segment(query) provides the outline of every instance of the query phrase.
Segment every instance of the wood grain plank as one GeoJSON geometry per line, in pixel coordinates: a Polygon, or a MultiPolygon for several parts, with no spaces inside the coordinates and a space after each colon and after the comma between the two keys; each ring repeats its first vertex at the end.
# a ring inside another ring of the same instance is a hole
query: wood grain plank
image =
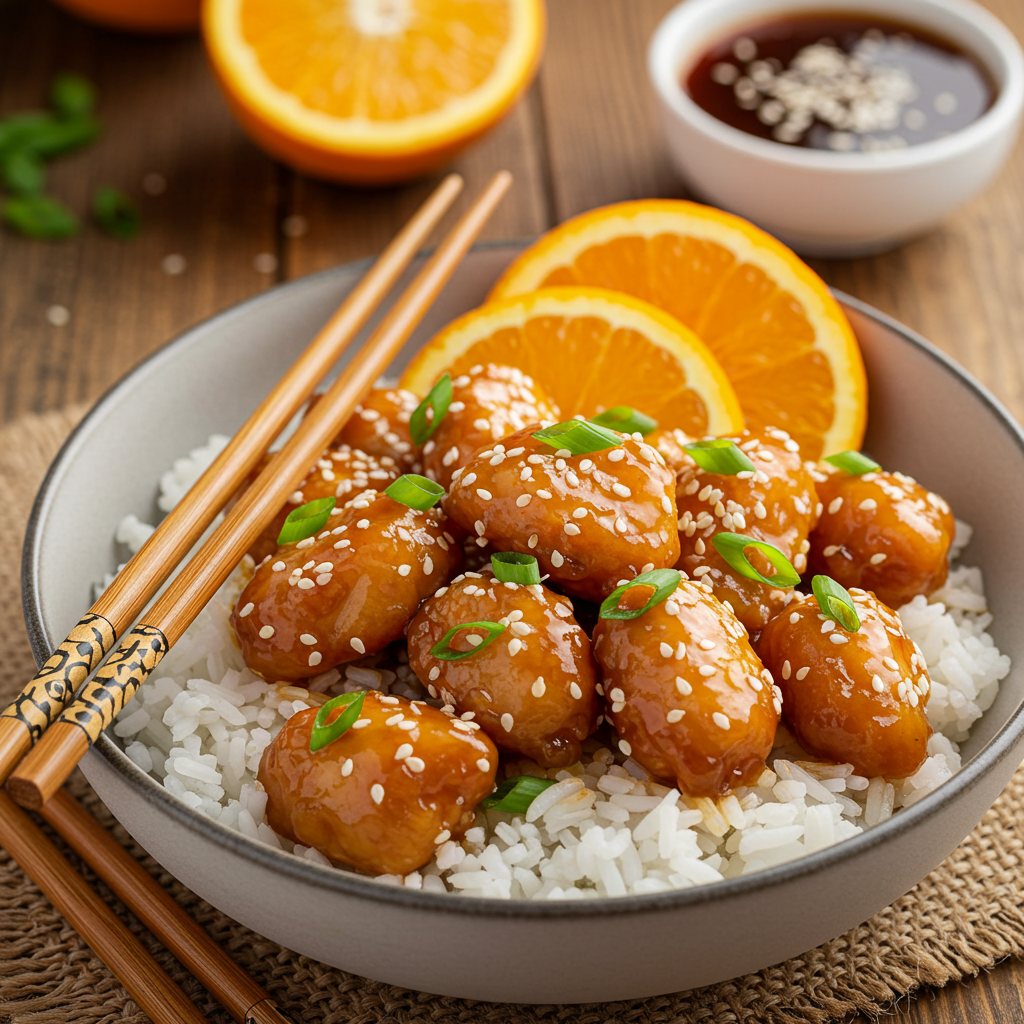
{"type": "MultiPolygon", "coordinates": [[[[302,217],[309,231],[300,238],[285,239],[284,273],[289,279],[349,260],[377,254],[441,179],[439,174],[404,187],[356,189],[295,176],[288,215],[302,217]]],[[[471,146],[446,169],[460,172],[466,180],[466,188],[445,223],[460,215],[496,171],[505,168],[512,172],[515,184],[484,231],[483,238],[509,238],[532,237],[550,226],[543,174],[537,99],[532,90],[495,129],[471,146]]]]}
{"type": "Polygon", "coordinates": [[[17,41],[0,67],[0,113],[41,106],[52,74],[66,67],[83,73],[97,84],[105,133],[95,145],[53,163],[48,190],[84,214],[96,187],[111,183],[138,199],[145,220],[141,236],[130,242],[114,241],[86,222],[79,237],[65,242],[34,242],[4,230],[0,235],[0,278],[5,284],[0,312],[0,415],[4,419],[94,398],[145,355],[190,324],[273,283],[274,277],[254,270],[253,257],[276,248],[277,173],[273,164],[245,141],[219,97],[197,38],[151,39],[125,36],[88,27],[47,4],[25,0],[0,7],[0,38],[17,41]],[[164,195],[150,197],[141,188],[143,176],[155,171],[168,183],[164,195]],[[184,256],[188,269],[175,277],[163,272],[160,261],[169,253],[184,256]],[[51,326],[44,314],[53,303],[65,306],[72,315],[66,327],[51,326]]]}

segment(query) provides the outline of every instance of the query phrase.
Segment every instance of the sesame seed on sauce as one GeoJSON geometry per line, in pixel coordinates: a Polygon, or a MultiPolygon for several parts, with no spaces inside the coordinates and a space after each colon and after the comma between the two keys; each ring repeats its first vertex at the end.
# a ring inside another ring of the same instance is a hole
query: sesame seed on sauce
{"type": "Polygon", "coordinates": [[[781,674],[783,679],[788,680],[791,674],[791,665],[789,660],[785,660],[783,665],[781,674]]]}
{"type": "Polygon", "coordinates": [[[843,502],[843,498],[841,496],[834,499],[828,506],[828,511],[831,515],[837,513],[842,506],[843,502]]]}
{"type": "Polygon", "coordinates": [[[359,719],[352,725],[351,729],[361,729],[366,727],[371,724],[371,720],[367,718],[368,719],[359,719]]]}
{"type": "Polygon", "coordinates": [[[365,654],[365,646],[359,637],[353,637],[350,641],[350,645],[358,654],[365,654]]]}
{"type": "Polygon", "coordinates": [[[714,723],[724,730],[729,730],[731,723],[727,716],[721,712],[717,711],[712,714],[712,719],[714,723]]]}
{"type": "Polygon", "coordinates": [[[684,717],[685,713],[682,709],[671,709],[666,716],[666,720],[671,724],[677,723],[684,717]]]}
{"type": "Polygon", "coordinates": [[[671,658],[673,655],[673,648],[669,643],[661,642],[659,648],[661,655],[666,658],[671,658]]]}
{"type": "Polygon", "coordinates": [[[404,718],[403,712],[398,712],[397,714],[390,716],[386,719],[384,724],[387,726],[393,726],[399,724],[404,718]]]}
{"type": "Polygon", "coordinates": [[[628,522],[621,516],[615,520],[615,527],[618,532],[625,533],[628,531],[628,522]]]}
{"type": "Polygon", "coordinates": [[[297,585],[299,588],[305,590],[312,589],[315,585],[314,581],[310,579],[306,578],[302,578],[298,580],[297,585]]]}
{"type": "Polygon", "coordinates": [[[395,752],[394,759],[397,760],[403,760],[412,754],[414,749],[411,743],[402,743],[395,752]]]}
{"type": "Polygon", "coordinates": [[[563,529],[564,533],[570,536],[576,536],[581,533],[580,528],[573,523],[564,523],[563,529]]]}
{"type": "Polygon", "coordinates": [[[875,553],[869,560],[870,564],[874,565],[878,565],[885,561],[887,557],[887,553],[875,553]]]}
{"type": "Polygon", "coordinates": [[[716,645],[715,641],[708,639],[702,639],[699,643],[699,647],[704,650],[710,650],[714,649],[716,645]]]}
{"type": "Polygon", "coordinates": [[[375,804],[380,805],[384,798],[385,792],[383,787],[380,783],[376,783],[371,786],[370,792],[371,798],[375,804]]]}
{"type": "Polygon", "coordinates": [[[252,602],[248,602],[238,613],[240,618],[246,617],[252,612],[254,608],[254,604],[252,602]]]}
{"type": "Polygon", "coordinates": [[[795,676],[797,680],[803,680],[808,675],[810,670],[809,666],[805,666],[796,671],[795,676]]]}
{"type": "Polygon", "coordinates": [[[342,766],[341,771],[342,776],[347,777],[352,773],[354,766],[353,760],[347,757],[342,766]]]}
{"type": "Polygon", "coordinates": [[[699,674],[705,677],[709,677],[717,671],[716,665],[703,665],[698,670],[699,674]]]}
{"type": "Polygon", "coordinates": [[[681,695],[688,696],[692,693],[692,686],[686,679],[680,676],[675,676],[675,682],[676,688],[681,695]]]}
{"type": "Polygon", "coordinates": [[[537,496],[545,500],[549,500],[552,498],[552,494],[549,490],[545,489],[538,489],[537,496]]]}
{"type": "Polygon", "coordinates": [[[264,625],[259,632],[259,636],[263,639],[269,639],[275,635],[275,627],[268,625],[264,625]]]}
{"type": "Polygon", "coordinates": [[[556,568],[560,568],[564,563],[564,558],[559,551],[556,549],[552,551],[550,560],[552,565],[556,568]]]}
{"type": "Polygon", "coordinates": [[[317,638],[309,633],[304,633],[300,635],[300,640],[303,644],[311,646],[317,644],[317,638]]]}
{"type": "Polygon", "coordinates": [[[831,619],[825,619],[820,630],[822,634],[828,633],[836,628],[836,622],[831,619]]]}
{"type": "Polygon", "coordinates": [[[501,726],[506,732],[510,732],[514,724],[514,720],[512,715],[507,712],[501,715],[500,722],[501,726]]]}
{"type": "Polygon", "coordinates": [[[885,667],[893,671],[899,671],[899,666],[895,659],[888,657],[884,657],[882,660],[885,667]]]}
{"type": "Polygon", "coordinates": [[[841,634],[833,632],[829,637],[830,642],[837,644],[844,644],[848,642],[848,637],[841,634]]]}
{"type": "Polygon", "coordinates": [[[400,576],[405,577],[409,575],[411,571],[411,566],[407,564],[402,564],[397,567],[397,570],[400,576]]]}
{"type": "Polygon", "coordinates": [[[281,571],[286,568],[286,564],[283,560],[275,561],[271,567],[273,571],[281,571]]]}
{"type": "Polygon", "coordinates": [[[620,447],[610,450],[608,457],[609,461],[614,462],[618,462],[625,458],[626,454],[625,448],[620,447]]]}
{"type": "Polygon", "coordinates": [[[546,684],[543,676],[538,676],[531,688],[531,692],[534,697],[540,699],[546,691],[546,684]]]}
{"type": "Polygon", "coordinates": [[[539,539],[537,534],[532,534],[528,540],[528,546],[531,550],[535,548],[537,544],[539,539]]]}
{"type": "Polygon", "coordinates": [[[618,743],[618,747],[621,752],[627,756],[631,756],[632,748],[629,742],[624,739],[620,739],[618,743]]]}
{"type": "Polygon", "coordinates": [[[574,680],[570,685],[570,693],[573,698],[578,700],[582,698],[583,694],[582,690],[574,680]]]}

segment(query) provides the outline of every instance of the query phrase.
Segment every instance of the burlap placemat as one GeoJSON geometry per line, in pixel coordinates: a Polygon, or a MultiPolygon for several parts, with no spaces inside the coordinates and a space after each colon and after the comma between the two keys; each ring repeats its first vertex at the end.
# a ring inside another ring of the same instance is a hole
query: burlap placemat
{"type": "MultiPolygon", "coordinates": [[[[982,823],[952,856],[910,893],[860,927],[798,958],[740,979],[688,993],[598,1006],[523,1006],[476,1003],[413,992],[361,979],[292,953],[235,923],[169,877],[116,825],[79,774],[71,788],[241,965],[255,976],[301,1022],[329,1024],[435,1024],[569,1022],[573,1024],[763,1024],[825,1024],[861,1010],[873,1016],[921,985],[944,985],[1024,951],[1022,840],[1024,833],[1024,774],[1021,770],[982,823]]],[[[72,929],[30,883],[7,855],[0,851],[0,1024],[109,1024],[143,1024],[148,1019],[72,929]]],[[[0,620],[8,625],[0,636],[0,697],[5,704],[35,669],[22,623],[19,583],[20,548],[30,505],[47,465],[81,410],[22,420],[0,430],[0,620]]],[[[104,896],[214,1023],[227,1024],[229,1017],[101,885],[104,896]]]]}

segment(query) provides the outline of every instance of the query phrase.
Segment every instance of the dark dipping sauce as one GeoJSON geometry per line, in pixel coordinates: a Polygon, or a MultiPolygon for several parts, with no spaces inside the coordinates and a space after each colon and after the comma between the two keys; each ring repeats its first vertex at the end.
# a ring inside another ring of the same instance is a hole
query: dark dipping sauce
{"type": "Polygon", "coordinates": [[[743,28],[708,50],[683,81],[684,88],[698,105],[717,119],[751,135],[794,146],[840,152],[897,150],[940,138],[974,123],[993,103],[996,89],[977,61],[953,43],[903,23],[858,14],[798,14],[743,28]]]}

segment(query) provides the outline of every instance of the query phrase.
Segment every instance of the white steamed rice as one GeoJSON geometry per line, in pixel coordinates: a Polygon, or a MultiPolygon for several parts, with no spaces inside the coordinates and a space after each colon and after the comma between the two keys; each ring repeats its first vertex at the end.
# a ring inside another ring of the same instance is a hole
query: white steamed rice
{"type": "MultiPolygon", "coordinates": [[[[528,760],[507,760],[507,774],[545,775],[558,781],[534,800],[524,817],[482,810],[463,840],[443,843],[428,866],[406,876],[379,876],[381,881],[413,888],[504,898],[571,899],[646,893],[683,888],[746,874],[799,857],[862,832],[922,798],[960,769],[959,744],[993,701],[1011,665],[987,632],[990,622],[980,569],[955,565],[945,586],[929,598],[917,597],[898,611],[904,626],[925,657],[932,683],[927,712],[934,731],[923,766],[907,780],[855,776],[852,766],[813,762],[781,725],[768,767],[753,786],[740,788],[721,800],[693,799],[654,781],[641,765],[592,739],[585,744],[584,760],[568,769],[547,772],[528,760]]],[[[246,668],[229,626],[230,608],[254,568],[246,558],[113,724],[112,731],[134,763],[195,810],[248,836],[320,864],[330,863],[319,851],[294,844],[273,832],[265,820],[266,796],[255,777],[263,751],[289,717],[340,692],[371,688],[414,698],[426,697],[400,649],[316,676],[307,688],[266,683],[246,668]]],[[[226,442],[217,436],[162,477],[159,507],[168,511],[226,442]]],[[[153,529],[130,515],[120,524],[116,538],[133,552],[153,529]]],[[[969,541],[969,528],[959,523],[954,555],[969,541]]]]}

